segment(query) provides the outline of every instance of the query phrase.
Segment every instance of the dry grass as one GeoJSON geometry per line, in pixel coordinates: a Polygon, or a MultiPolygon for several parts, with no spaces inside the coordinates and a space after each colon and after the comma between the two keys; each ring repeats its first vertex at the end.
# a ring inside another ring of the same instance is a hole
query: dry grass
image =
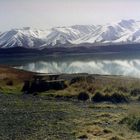
{"type": "Polygon", "coordinates": [[[28,79],[30,79],[33,75],[35,73],[24,71],[25,70],[20,70],[5,66],[0,66],[0,80],[11,79],[12,80],[16,80],[20,81],[21,80],[22,81],[28,79]]]}
{"type": "MultiPolygon", "coordinates": [[[[86,138],[96,140],[136,140],[140,139],[140,135],[138,132],[132,131],[130,127],[126,124],[120,124],[119,122],[128,116],[136,116],[134,119],[140,118],[140,109],[139,104],[133,104],[130,102],[130,104],[114,104],[107,102],[96,104],[92,102],[78,102],[78,100],[73,100],[67,101],[62,99],[72,99],[78,97],[79,93],[84,92],[88,94],[90,99],[95,96],[97,91],[98,91],[104,95],[108,95],[109,99],[113,98],[116,92],[119,93],[119,98],[123,98],[127,96],[132,99],[130,101],[138,101],[138,97],[132,97],[130,93],[131,91],[140,87],[140,80],[132,78],[123,77],[117,76],[104,76],[92,75],[94,78],[94,80],[90,80],[88,74],[88,80],[83,80],[77,81],[71,85],[69,79],[67,82],[68,87],[66,89],[57,91],[53,90],[37,94],[41,96],[30,97],[25,99],[21,99],[15,96],[7,95],[4,96],[4,99],[0,98],[1,100],[1,112],[0,118],[1,124],[5,119],[5,130],[9,129],[9,124],[12,124],[10,133],[13,134],[13,131],[15,131],[15,137],[17,136],[16,134],[20,131],[21,135],[20,137],[22,140],[22,128],[26,133],[26,125],[28,126],[30,135],[27,134],[23,137],[31,137],[31,139],[48,138],[63,138],[63,134],[67,138],[72,139],[73,137],[80,138],[86,138]],[[12,127],[17,125],[17,122],[22,122],[23,127],[19,125],[16,127],[12,127]],[[47,96],[51,96],[53,100],[48,100],[47,96]],[[5,113],[4,107],[8,111],[5,113]],[[18,112],[18,114],[14,114],[13,112],[18,112]],[[27,116],[23,118],[23,114],[27,116]],[[32,127],[29,126],[30,122],[32,127]],[[11,122],[11,116],[13,117],[11,122]],[[36,131],[34,132],[33,127],[36,131]],[[57,100],[61,98],[62,100],[57,100]],[[16,129],[19,127],[21,129],[16,129]],[[31,118],[34,117],[34,120],[31,118]],[[50,118],[50,114],[52,115],[50,118]]],[[[33,73],[28,72],[7,67],[3,66],[0,66],[0,91],[3,93],[21,93],[21,88],[22,90],[24,80],[32,79],[33,73]]],[[[5,133],[2,128],[1,132],[5,133]]],[[[70,75],[66,75],[67,78],[70,75]]],[[[4,133],[2,136],[6,136],[4,133]]]]}
{"type": "Polygon", "coordinates": [[[5,93],[21,93],[21,91],[24,81],[27,80],[31,79],[34,73],[21,70],[18,70],[10,67],[4,66],[0,66],[0,92],[5,93]]]}

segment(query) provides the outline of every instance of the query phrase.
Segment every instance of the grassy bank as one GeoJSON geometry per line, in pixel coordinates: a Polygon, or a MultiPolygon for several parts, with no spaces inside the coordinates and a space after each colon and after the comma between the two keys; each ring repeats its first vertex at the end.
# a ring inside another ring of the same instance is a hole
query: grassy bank
{"type": "Polygon", "coordinates": [[[140,140],[140,130],[139,126],[140,122],[140,102],[140,80],[134,78],[118,76],[103,76],[99,75],[77,74],[65,74],[59,75],[55,81],[50,81],[50,77],[45,75],[43,78],[43,86],[42,85],[42,80],[36,83],[33,78],[36,74],[25,71],[17,70],[12,68],[1,66],[0,69],[0,140],[7,140],[11,139],[16,140],[63,140],[87,139],[90,140],[140,140]],[[26,92],[22,90],[27,79],[32,86],[35,82],[34,88],[26,92]],[[49,81],[51,87],[48,90],[40,92],[36,90],[41,88],[49,81]],[[63,80],[64,88],[60,90],[61,83],[58,84],[59,80],[63,80]],[[55,89],[52,87],[55,86],[55,89]]]}
{"type": "MultiPolygon", "coordinates": [[[[25,96],[0,95],[0,139],[5,140],[13,139],[16,140],[36,140],[41,139],[41,140],[45,139],[50,140],[61,140],[63,139],[70,140],[86,138],[91,139],[111,140],[117,139],[121,140],[122,139],[126,140],[139,139],[140,137],[140,133],[131,129],[124,123],[120,124],[120,123],[131,111],[134,106],[133,104],[130,105],[122,104],[117,105],[109,103],[91,104],[87,102],[72,101],[54,100],[56,99],[50,100],[36,96],[25,96]]],[[[139,111],[139,104],[135,106],[139,111]]]]}

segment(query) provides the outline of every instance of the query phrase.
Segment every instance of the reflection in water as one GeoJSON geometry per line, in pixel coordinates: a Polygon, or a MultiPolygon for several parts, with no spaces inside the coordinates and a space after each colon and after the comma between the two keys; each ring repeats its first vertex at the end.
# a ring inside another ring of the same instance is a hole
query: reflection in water
{"type": "Polygon", "coordinates": [[[56,60],[58,61],[51,60],[53,61],[39,61],[27,63],[21,66],[18,66],[18,68],[31,71],[45,73],[86,73],[95,74],[120,75],[130,76],[137,77],[139,76],[140,78],[140,59],[127,59],[119,60],[121,59],[115,60],[106,60],[102,59],[98,60],[97,59],[87,60],[73,60],[74,59],[67,60],[63,59],[63,61],[58,59],[56,60]]]}
{"type": "Polygon", "coordinates": [[[25,56],[24,54],[17,57],[16,55],[11,57],[0,57],[0,64],[10,65],[14,67],[22,69],[36,72],[47,73],[86,73],[93,74],[114,75],[122,75],[136,77],[140,77],[140,52],[135,52],[127,53],[129,52],[125,53],[114,53],[94,54],[85,54],[69,55],[53,56],[49,56],[31,55],[25,56]]]}

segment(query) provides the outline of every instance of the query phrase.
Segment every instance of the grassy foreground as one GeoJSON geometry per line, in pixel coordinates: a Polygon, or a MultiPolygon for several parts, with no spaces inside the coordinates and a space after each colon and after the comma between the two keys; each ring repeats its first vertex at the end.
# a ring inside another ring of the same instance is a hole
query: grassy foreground
{"type": "Polygon", "coordinates": [[[134,129],[132,129],[126,124],[124,119],[139,112],[139,104],[120,104],[118,105],[109,103],[91,104],[93,103],[75,101],[51,100],[39,97],[33,96],[25,96],[1,95],[0,98],[0,140],[7,140],[11,139],[16,140],[45,140],[43,139],[50,140],[68,140],[83,139],[83,138],[91,140],[140,140],[140,133],[134,129]],[[132,109],[135,108],[135,111],[132,109]]]}
{"type": "Polygon", "coordinates": [[[88,74],[72,75],[60,75],[60,79],[65,79],[66,88],[62,90],[50,90],[33,94],[25,94],[21,91],[23,87],[25,80],[31,79],[35,73],[26,72],[7,67],[1,66],[0,69],[0,140],[77,140],[75,139],[84,140],[139,140],[140,138],[140,80],[128,77],[114,76],[86,75],[88,74]]]}

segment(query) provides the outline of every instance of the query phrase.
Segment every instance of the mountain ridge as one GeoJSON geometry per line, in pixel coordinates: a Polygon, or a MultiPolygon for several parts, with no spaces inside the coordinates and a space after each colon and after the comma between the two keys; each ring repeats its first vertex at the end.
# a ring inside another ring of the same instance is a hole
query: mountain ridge
{"type": "Polygon", "coordinates": [[[104,25],[76,25],[65,27],[67,26],[61,27],[55,27],[50,29],[44,30],[33,29],[29,27],[25,27],[21,29],[12,29],[6,32],[0,33],[0,48],[8,48],[19,47],[37,49],[53,48],[62,47],[68,48],[69,47],[77,47],[82,45],[87,44],[87,46],[92,46],[92,47],[96,46],[100,46],[126,44],[139,44],[140,42],[140,23],[139,21],[129,20],[120,20],[122,21],[112,23],[108,23],[104,25]]]}

